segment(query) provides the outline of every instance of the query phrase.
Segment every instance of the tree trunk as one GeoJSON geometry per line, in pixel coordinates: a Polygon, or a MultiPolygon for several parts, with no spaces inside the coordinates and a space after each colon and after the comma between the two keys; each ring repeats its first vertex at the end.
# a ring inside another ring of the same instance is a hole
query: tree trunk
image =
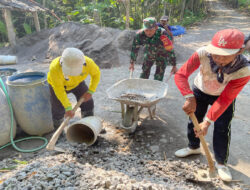
{"type": "Polygon", "coordinates": [[[233,8],[238,8],[238,0],[232,0],[232,4],[233,8]]]}
{"type": "Polygon", "coordinates": [[[13,47],[15,52],[16,42],[16,35],[15,33],[13,24],[11,18],[11,11],[7,9],[3,9],[3,13],[6,25],[8,35],[8,39],[12,47],[12,49],[13,47]]]}
{"type": "Polygon", "coordinates": [[[163,15],[166,15],[166,10],[167,4],[165,0],[164,3],[164,11],[163,15]]]}
{"type": "Polygon", "coordinates": [[[192,13],[194,13],[194,0],[191,0],[190,5],[192,13]]]}
{"type": "Polygon", "coordinates": [[[186,4],[186,0],[183,0],[182,3],[181,13],[180,16],[180,20],[183,20],[185,9],[186,4]]]}
{"type": "Polygon", "coordinates": [[[130,13],[130,0],[126,0],[126,1],[125,4],[126,2],[125,8],[126,6],[126,29],[129,29],[130,13]]]}
{"type": "Polygon", "coordinates": [[[40,30],[40,25],[37,11],[33,12],[32,12],[34,19],[36,31],[39,32],[40,30]]]}
{"type": "MultiPolygon", "coordinates": [[[[160,18],[162,16],[162,12],[161,11],[157,11],[158,15],[157,13],[157,18],[160,18]]],[[[158,0],[158,8],[156,9],[160,9],[161,3],[162,2],[158,0]]]]}
{"type": "Polygon", "coordinates": [[[200,8],[200,1],[198,0],[194,0],[194,6],[193,4],[194,9],[194,13],[195,12],[197,12],[200,8]],[[197,11],[196,11],[196,10],[197,10],[197,11]]]}
{"type": "MultiPolygon", "coordinates": [[[[48,27],[46,15],[46,12],[44,12],[44,28],[47,29],[48,27]]],[[[43,7],[46,7],[46,0],[43,0],[43,7]]]]}
{"type": "Polygon", "coordinates": [[[169,8],[170,6],[169,11],[169,15],[168,16],[170,21],[172,14],[172,9],[173,5],[171,3],[170,5],[169,8]]]}

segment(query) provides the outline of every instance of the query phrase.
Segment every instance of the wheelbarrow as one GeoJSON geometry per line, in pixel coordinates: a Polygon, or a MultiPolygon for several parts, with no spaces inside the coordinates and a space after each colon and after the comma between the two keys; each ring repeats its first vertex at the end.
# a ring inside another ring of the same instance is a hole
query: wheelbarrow
{"type": "Polygon", "coordinates": [[[121,106],[121,110],[122,122],[120,123],[120,127],[126,130],[130,133],[134,132],[137,126],[140,112],[145,108],[148,110],[150,118],[152,119],[155,117],[156,105],[160,100],[166,97],[168,87],[167,83],[161,82],[156,80],[144,79],[138,79],[132,78],[134,79],[125,79],[118,82],[111,86],[106,92],[109,98],[116,101],[120,102],[121,106]]]}

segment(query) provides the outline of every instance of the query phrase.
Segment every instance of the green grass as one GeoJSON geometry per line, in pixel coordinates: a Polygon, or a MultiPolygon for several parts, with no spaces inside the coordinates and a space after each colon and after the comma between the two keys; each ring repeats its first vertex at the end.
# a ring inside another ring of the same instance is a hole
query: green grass
{"type": "Polygon", "coordinates": [[[195,24],[200,22],[205,19],[206,15],[202,13],[195,15],[191,12],[190,11],[186,11],[184,17],[182,21],[177,21],[177,19],[173,20],[173,24],[172,22],[171,25],[180,25],[186,27],[191,26],[195,24]]]}
{"type": "Polygon", "coordinates": [[[7,42],[0,42],[0,48],[3,47],[5,47],[9,45],[9,43],[7,42]]]}

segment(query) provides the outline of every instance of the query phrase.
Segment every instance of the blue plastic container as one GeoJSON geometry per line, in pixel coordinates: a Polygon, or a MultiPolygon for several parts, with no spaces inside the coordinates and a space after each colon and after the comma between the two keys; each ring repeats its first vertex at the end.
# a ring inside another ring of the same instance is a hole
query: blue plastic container
{"type": "Polygon", "coordinates": [[[186,33],[186,29],[183,27],[179,25],[174,25],[176,26],[170,26],[170,29],[174,37],[175,36],[181,35],[186,33]]]}
{"type": "MultiPolygon", "coordinates": [[[[6,88],[6,83],[7,77],[12,75],[17,72],[17,69],[11,68],[0,68],[0,76],[2,79],[5,85],[6,88]]],[[[0,87],[1,88],[2,88],[1,84],[0,87]]]]}
{"type": "Polygon", "coordinates": [[[9,94],[13,108],[17,123],[27,134],[33,135],[37,135],[41,136],[42,135],[50,132],[54,129],[53,124],[51,111],[50,98],[49,88],[46,82],[47,78],[45,73],[41,72],[28,72],[24,73],[19,73],[15,75],[8,77],[6,84],[7,84],[9,94]]]}

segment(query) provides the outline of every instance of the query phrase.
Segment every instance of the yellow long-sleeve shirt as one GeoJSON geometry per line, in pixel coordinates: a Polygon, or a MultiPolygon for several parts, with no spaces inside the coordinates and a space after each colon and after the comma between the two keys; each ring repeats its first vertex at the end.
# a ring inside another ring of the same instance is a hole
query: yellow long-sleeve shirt
{"type": "Polygon", "coordinates": [[[82,72],[79,76],[67,76],[67,80],[65,79],[60,62],[60,57],[55,58],[51,63],[50,66],[47,79],[48,79],[48,82],[52,87],[55,93],[55,94],[64,107],[66,111],[71,110],[72,106],[67,96],[66,90],[67,91],[69,91],[73,89],[79,85],[82,81],[86,79],[89,74],[91,78],[89,86],[89,92],[93,93],[94,92],[95,92],[97,87],[100,80],[100,72],[99,68],[92,59],[84,55],[86,63],[83,67],[82,72]]]}

